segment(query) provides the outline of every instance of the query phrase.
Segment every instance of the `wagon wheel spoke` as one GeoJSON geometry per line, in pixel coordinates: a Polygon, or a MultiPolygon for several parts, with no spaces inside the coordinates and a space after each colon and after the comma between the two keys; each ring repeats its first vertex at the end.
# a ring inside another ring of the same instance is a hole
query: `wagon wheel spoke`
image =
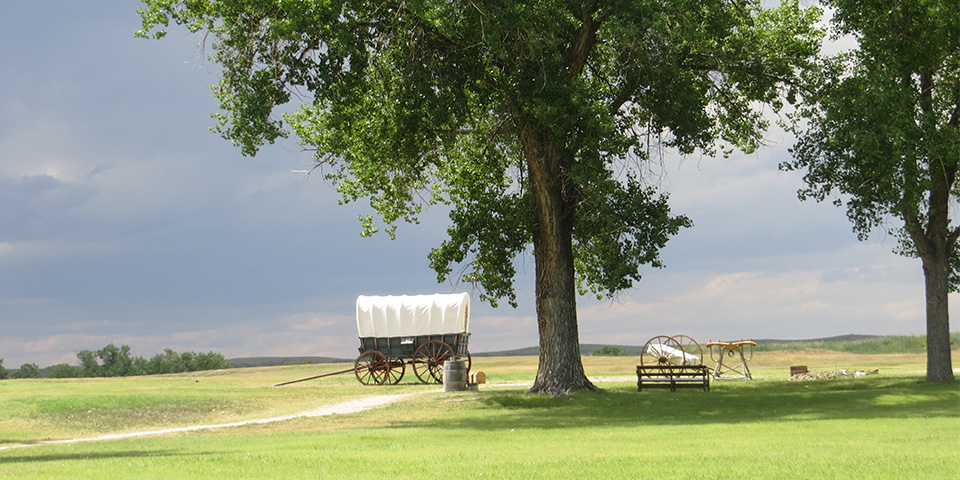
{"type": "Polygon", "coordinates": [[[429,373],[429,359],[426,355],[426,350],[423,348],[427,346],[427,342],[416,349],[414,356],[411,360],[411,362],[415,374],[422,383],[432,383],[432,378],[429,373]]]}
{"type": "Polygon", "coordinates": [[[400,382],[405,373],[405,364],[401,359],[397,358],[389,360],[387,368],[385,383],[388,384],[394,385],[400,382]]]}
{"type": "Polygon", "coordinates": [[[415,352],[413,361],[412,361],[415,373],[419,380],[424,383],[442,383],[443,375],[443,363],[454,356],[453,349],[447,344],[443,342],[435,340],[431,340],[418,347],[415,352]]]}
{"type": "Polygon", "coordinates": [[[359,382],[364,385],[381,385],[386,381],[389,368],[389,363],[386,358],[381,352],[374,350],[369,350],[360,355],[355,362],[355,375],[359,382]]]}
{"type": "Polygon", "coordinates": [[[445,360],[435,361],[430,362],[429,369],[430,376],[434,379],[436,383],[441,384],[443,381],[443,363],[445,360]]]}
{"type": "Polygon", "coordinates": [[[373,376],[377,385],[382,385],[386,383],[390,371],[389,362],[383,354],[381,353],[377,359],[373,367],[373,376]]]}
{"type": "Polygon", "coordinates": [[[354,371],[356,377],[359,382],[364,385],[369,385],[374,383],[372,380],[372,374],[369,365],[372,359],[372,352],[368,351],[361,354],[356,361],[354,371]]]}
{"type": "Polygon", "coordinates": [[[387,381],[387,375],[388,371],[386,367],[386,362],[381,362],[377,366],[373,372],[373,379],[377,385],[382,385],[387,381]]]}
{"type": "Polygon", "coordinates": [[[443,383],[443,373],[444,363],[447,361],[455,358],[455,353],[452,347],[445,343],[441,342],[441,346],[438,348],[436,356],[434,358],[435,360],[431,366],[431,370],[432,376],[436,379],[437,383],[443,383]]]}
{"type": "Polygon", "coordinates": [[[640,359],[640,364],[647,366],[661,366],[668,365],[669,361],[665,355],[661,346],[676,347],[676,342],[666,335],[661,335],[652,338],[645,344],[641,352],[640,359]]]}

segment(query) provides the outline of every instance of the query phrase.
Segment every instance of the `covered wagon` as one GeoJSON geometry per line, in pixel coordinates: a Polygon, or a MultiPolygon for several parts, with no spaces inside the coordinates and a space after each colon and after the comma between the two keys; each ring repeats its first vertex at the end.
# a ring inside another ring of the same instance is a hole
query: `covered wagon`
{"type": "Polygon", "coordinates": [[[358,296],[356,306],[356,316],[360,347],[354,370],[358,380],[365,385],[397,384],[403,377],[409,363],[417,377],[422,383],[443,383],[443,362],[454,359],[464,359],[468,373],[471,361],[468,349],[469,295],[465,293],[449,294],[398,296],[358,296]]]}

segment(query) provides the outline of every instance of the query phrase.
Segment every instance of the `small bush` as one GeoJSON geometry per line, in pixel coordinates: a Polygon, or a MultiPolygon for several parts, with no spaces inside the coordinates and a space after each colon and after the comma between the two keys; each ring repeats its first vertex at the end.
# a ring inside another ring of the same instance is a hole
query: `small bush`
{"type": "Polygon", "coordinates": [[[596,350],[591,354],[594,356],[629,356],[630,354],[619,347],[615,346],[606,345],[596,350]]]}
{"type": "Polygon", "coordinates": [[[52,366],[47,370],[46,375],[47,378],[77,378],[81,377],[81,372],[78,368],[65,364],[58,364],[52,366]]]}
{"type": "Polygon", "coordinates": [[[23,364],[20,369],[12,374],[12,378],[22,379],[29,378],[40,378],[40,370],[37,364],[29,363],[27,364],[23,364]]]}

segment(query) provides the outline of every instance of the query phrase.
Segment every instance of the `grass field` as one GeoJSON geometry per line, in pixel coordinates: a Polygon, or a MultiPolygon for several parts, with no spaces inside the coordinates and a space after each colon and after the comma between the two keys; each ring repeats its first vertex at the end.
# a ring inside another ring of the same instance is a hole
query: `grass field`
{"type": "Polygon", "coordinates": [[[443,393],[439,387],[404,382],[396,386],[362,387],[349,374],[274,388],[274,383],[342,369],[343,365],[269,367],[166,376],[63,380],[9,380],[0,382],[0,478],[519,478],[858,478],[960,478],[960,383],[934,384],[923,381],[924,354],[856,354],[808,350],[759,352],[752,361],[753,381],[714,381],[710,391],[636,391],[633,357],[584,357],[585,368],[605,391],[554,398],[524,394],[523,383],[532,381],[537,359],[529,357],[475,359],[474,369],[487,372],[488,383],[477,392],[443,393]],[[293,414],[352,399],[400,393],[411,395],[404,400],[358,413],[116,440],[19,446],[43,441],[206,424],[220,424],[293,414]],[[816,371],[881,369],[878,375],[817,381],[788,381],[789,366],[801,363],[816,371]]]}

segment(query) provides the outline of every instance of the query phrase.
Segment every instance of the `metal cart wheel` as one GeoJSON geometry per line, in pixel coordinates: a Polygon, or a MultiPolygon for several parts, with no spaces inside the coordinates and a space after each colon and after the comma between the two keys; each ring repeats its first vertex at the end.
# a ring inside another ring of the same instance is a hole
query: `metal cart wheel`
{"type": "Polygon", "coordinates": [[[703,364],[703,358],[702,349],[698,343],[692,338],[686,335],[676,335],[671,337],[679,345],[679,349],[683,351],[685,356],[683,363],[684,365],[703,364]]]}
{"type": "Polygon", "coordinates": [[[664,335],[660,335],[650,339],[644,346],[640,356],[640,363],[644,366],[666,366],[671,364],[669,359],[659,347],[660,345],[679,350],[682,346],[672,337],[664,335]]]}
{"type": "Polygon", "coordinates": [[[383,385],[390,375],[391,369],[390,363],[384,354],[375,350],[368,350],[360,355],[356,360],[354,372],[359,382],[364,385],[383,385]]]}
{"type": "Polygon", "coordinates": [[[415,374],[422,383],[442,383],[443,379],[443,366],[444,362],[454,357],[454,350],[447,343],[436,340],[431,340],[419,346],[415,351],[412,362],[415,374]]]}

